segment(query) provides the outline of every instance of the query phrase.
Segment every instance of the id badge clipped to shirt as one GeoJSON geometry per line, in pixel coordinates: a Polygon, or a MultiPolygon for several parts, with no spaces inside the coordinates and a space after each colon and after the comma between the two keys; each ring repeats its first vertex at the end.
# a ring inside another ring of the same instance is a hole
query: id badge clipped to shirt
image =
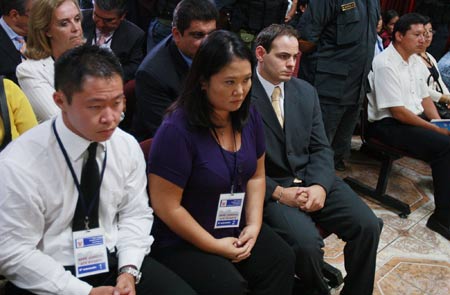
{"type": "Polygon", "coordinates": [[[104,231],[100,228],[73,232],[73,240],[75,264],[76,276],[78,278],[102,273],[109,272],[107,253],[104,231]]]}
{"type": "Polygon", "coordinates": [[[231,228],[238,227],[240,223],[241,215],[244,202],[245,193],[235,193],[233,194],[221,194],[218,205],[217,213],[214,226],[215,229],[227,228],[231,228]]]}

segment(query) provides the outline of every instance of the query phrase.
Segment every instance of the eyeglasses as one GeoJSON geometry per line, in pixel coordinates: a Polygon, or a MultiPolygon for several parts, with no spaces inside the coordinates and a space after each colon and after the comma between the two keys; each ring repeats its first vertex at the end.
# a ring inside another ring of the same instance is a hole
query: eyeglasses
{"type": "Polygon", "coordinates": [[[430,31],[425,31],[424,34],[425,37],[428,37],[433,35],[437,32],[434,30],[428,30],[430,31]]]}

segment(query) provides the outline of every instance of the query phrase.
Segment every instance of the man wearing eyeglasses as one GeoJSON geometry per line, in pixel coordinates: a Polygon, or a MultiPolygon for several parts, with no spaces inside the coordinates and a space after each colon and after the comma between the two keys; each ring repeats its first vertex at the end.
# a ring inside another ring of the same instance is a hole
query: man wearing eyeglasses
{"type": "Polygon", "coordinates": [[[218,13],[214,4],[208,0],[183,0],[176,7],[173,14],[172,33],[151,50],[147,55],[136,73],[136,90],[137,102],[133,125],[134,133],[138,140],[142,140],[152,137],[161,123],[163,117],[166,110],[179,94],[193,58],[204,38],[210,33],[215,30],[218,13]]]}
{"type": "Polygon", "coordinates": [[[4,75],[9,79],[17,83],[16,70],[17,65],[21,63],[23,59],[25,59],[24,53],[26,48],[25,38],[28,32],[28,28],[29,14],[34,0],[2,0],[0,3],[0,10],[3,14],[0,20],[0,56],[2,56],[2,60],[0,64],[0,75],[4,75]]]}
{"type": "Polygon", "coordinates": [[[126,13],[126,0],[93,0],[93,9],[83,10],[83,19],[82,23],[84,35],[87,40],[87,43],[103,47],[110,48],[119,59],[122,65],[124,72],[124,82],[135,79],[135,74],[144,56],[144,49],[145,33],[139,27],[125,19],[126,13]]]}

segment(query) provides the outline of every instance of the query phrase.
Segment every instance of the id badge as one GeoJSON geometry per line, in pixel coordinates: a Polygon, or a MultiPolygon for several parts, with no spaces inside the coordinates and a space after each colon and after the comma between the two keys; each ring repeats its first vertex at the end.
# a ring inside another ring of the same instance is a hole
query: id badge
{"type": "Polygon", "coordinates": [[[220,196],[214,228],[216,229],[225,228],[231,228],[238,227],[240,223],[241,215],[242,210],[244,201],[245,193],[235,193],[233,194],[221,194],[220,196]]]}
{"type": "Polygon", "coordinates": [[[76,276],[78,278],[102,273],[109,272],[106,244],[105,243],[105,237],[103,229],[99,228],[73,232],[73,240],[75,264],[76,276]]]}

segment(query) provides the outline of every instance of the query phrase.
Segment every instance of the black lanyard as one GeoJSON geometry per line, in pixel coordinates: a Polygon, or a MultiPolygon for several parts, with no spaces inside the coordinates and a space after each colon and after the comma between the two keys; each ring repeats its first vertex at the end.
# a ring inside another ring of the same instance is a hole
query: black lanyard
{"type": "MultiPolygon", "coordinates": [[[[89,209],[86,205],[86,203],[80,187],[80,184],[77,177],[66,150],[62,142],[56,129],[56,123],[55,125],[56,120],[53,120],[52,127],[59,146],[64,156],[66,162],[72,175],[74,182],[79,194],[79,199],[81,203],[83,210],[85,214],[85,222],[86,230],[90,229],[89,228],[89,217],[92,211],[92,210],[98,199],[100,194],[94,199],[90,201],[92,202],[89,205],[89,209]]],[[[100,188],[102,182],[106,166],[107,153],[105,149],[105,155],[103,161],[101,173],[100,178],[100,188]]]]}
{"type": "MultiPolygon", "coordinates": [[[[223,158],[226,165],[229,171],[231,183],[231,195],[235,194],[234,193],[235,182],[237,173],[237,151],[233,152],[234,162],[234,170],[231,168],[227,160],[222,147],[221,147],[219,138],[215,129],[214,127],[213,130],[215,137],[216,137],[218,146],[223,158]]],[[[236,151],[236,142],[234,129],[233,128],[233,134],[234,148],[236,151]]]]}

